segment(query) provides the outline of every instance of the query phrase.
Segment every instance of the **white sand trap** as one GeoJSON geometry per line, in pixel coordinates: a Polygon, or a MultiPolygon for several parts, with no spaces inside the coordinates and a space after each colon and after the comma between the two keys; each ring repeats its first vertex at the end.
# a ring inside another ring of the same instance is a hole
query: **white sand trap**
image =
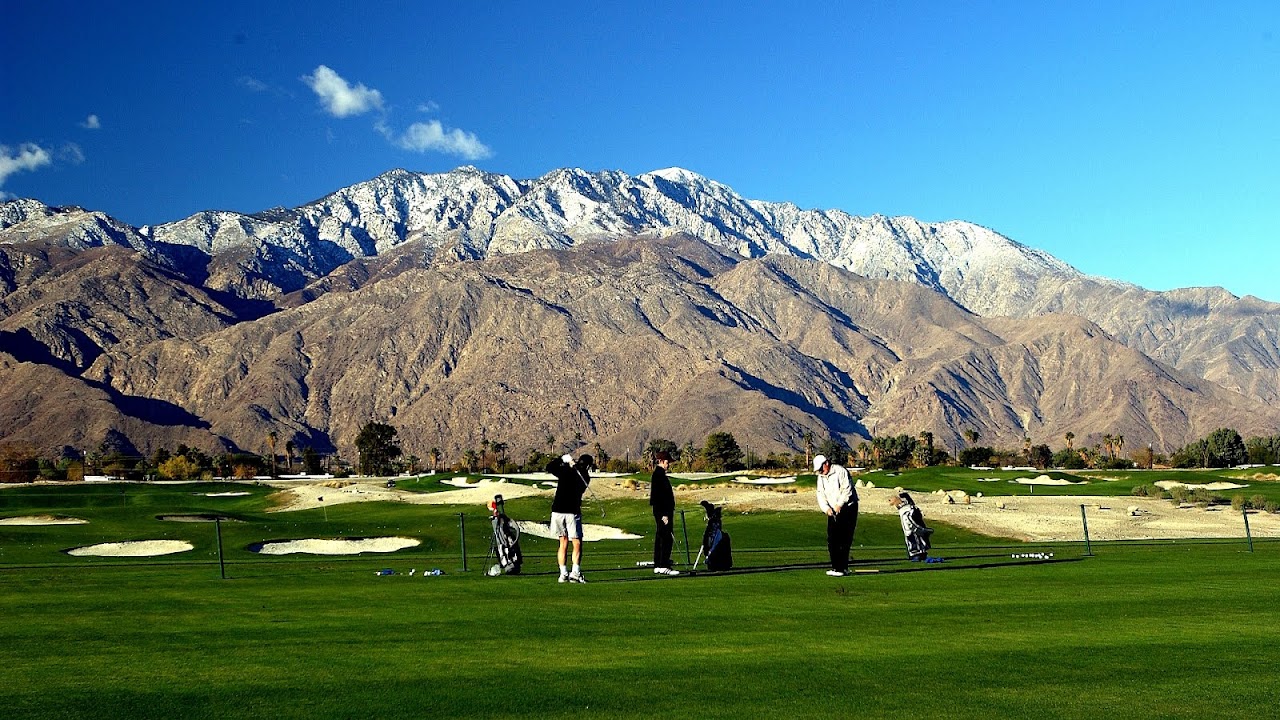
{"type": "Polygon", "coordinates": [[[978,478],[975,482],[991,483],[995,482],[999,482],[1002,478],[978,478]]]}
{"type": "Polygon", "coordinates": [[[68,555],[77,556],[144,557],[173,554],[192,550],[194,546],[185,541],[169,540],[152,540],[148,541],[134,541],[114,543],[105,543],[77,548],[67,551],[68,555]]]}
{"type": "Polygon", "coordinates": [[[554,475],[544,472],[534,472],[532,473],[500,474],[494,475],[496,478],[512,480],[526,480],[531,481],[554,480],[554,475]]]}
{"type": "Polygon", "coordinates": [[[251,495],[250,492],[239,491],[241,492],[231,492],[209,493],[205,493],[205,497],[238,497],[251,495]]]}
{"type": "MultiPolygon", "coordinates": [[[[583,540],[590,542],[605,540],[628,540],[641,539],[641,536],[628,533],[618,528],[609,526],[589,524],[583,524],[583,540]]],[[[558,538],[552,532],[548,523],[529,521],[516,521],[522,533],[552,539],[558,538]]]]}
{"type": "Polygon", "coordinates": [[[734,478],[734,482],[746,484],[761,485],[774,485],[795,483],[797,478],[793,476],[792,477],[774,478],[770,477],[760,478],[751,478],[744,476],[734,478]]]}
{"type": "Polygon", "coordinates": [[[1026,485],[1048,485],[1059,486],[1087,484],[1088,481],[1071,481],[1064,478],[1055,479],[1043,474],[1035,478],[1018,478],[1013,482],[1026,485]]]}
{"type": "Polygon", "coordinates": [[[271,496],[271,501],[277,504],[271,512],[285,512],[312,509],[348,503],[377,501],[416,504],[486,504],[498,493],[509,499],[539,494],[546,492],[535,487],[512,483],[481,480],[477,484],[456,490],[428,493],[410,492],[394,488],[387,488],[384,483],[356,483],[334,488],[321,485],[309,485],[286,488],[271,496]]]}
{"type": "Polygon", "coordinates": [[[1176,487],[1184,487],[1188,489],[1203,489],[1212,491],[1221,490],[1243,489],[1249,486],[1246,484],[1239,484],[1228,482],[1216,482],[1204,484],[1191,484],[1174,481],[1159,481],[1154,484],[1162,489],[1169,490],[1176,487]]]}
{"type": "Polygon", "coordinates": [[[467,477],[456,477],[452,478],[439,480],[443,484],[463,488],[479,486],[479,481],[475,482],[471,482],[467,477]]]}
{"type": "Polygon", "coordinates": [[[682,480],[692,480],[697,481],[730,476],[737,474],[732,472],[719,473],[699,472],[688,472],[686,473],[669,473],[670,477],[682,480]]]}
{"type": "Polygon", "coordinates": [[[419,545],[420,541],[412,538],[400,537],[383,537],[377,538],[343,539],[307,539],[264,543],[258,550],[259,554],[272,555],[282,555],[298,553],[321,555],[354,555],[368,552],[387,553],[419,545]]]}
{"type": "Polygon", "coordinates": [[[34,515],[32,516],[24,516],[12,517],[0,519],[0,525],[27,526],[62,525],[87,524],[88,521],[82,519],[69,517],[63,517],[48,515],[34,515]]]}

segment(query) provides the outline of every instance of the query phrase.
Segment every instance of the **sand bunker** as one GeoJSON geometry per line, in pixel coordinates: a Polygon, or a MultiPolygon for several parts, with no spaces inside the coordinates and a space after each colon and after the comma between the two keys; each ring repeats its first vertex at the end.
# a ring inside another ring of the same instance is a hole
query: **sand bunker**
{"type": "Polygon", "coordinates": [[[30,516],[24,516],[12,517],[0,519],[0,525],[26,526],[63,525],[86,524],[88,521],[82,519],[69,517],[46,515],[34,515],[30,516]]]}
{"type": "MultiPolygon", "coordinates": [[[[628,533],[619,528],[608,526],[589,524],[583,524],[583,540],[590,542],[605,540],[628,540],[641,539],[641,536],[628,533]]],[[[558,538],[552,532],[548,523],[543,523],[531,521],[516,521],[522,532],[539,537],[554,539],[558,538]]]]}
{"type": "Polygon", "coordinates": [[[112,543],[105,543],[68,550],[67,554],[75,556],[146,557],[172,554],[192,550],[194,546],[185,541],[169,540],[151,540],[149,541],[135,541],[112,543]]]}
{"type": "Polygon", "coordinates": [[[379,553],[388,553],[419,545],[420,541],[412,538],[402,537],[381,537],[383,538],[325,539],[307,539],[264,543],[249,549],[265,555],[282,555],[298,553],[321,555],[354,555],[368,552],[379,553]]]}
{"type": "Polygon", "coordinates": [[[1178,487],[1183,487],[1189,489],[1201,489],[1213,491],[1220,490],[1227,490],[1248,488],[1248,484],[1239,484],[1228,482],[1216,482],[1204,484],[1191,484],[1174,481],[1159,481],[1154,484],[1162,489],[1169,490],[1178,487]]]}
{"type": "Polygon", "coordinates": [[[307,485],[283,489],[270,497],[278,504],[274,512],[304,510],[356,502],[378,501],[417,504],[486,504],[499,494],[508,499],[540,494],[544,491],[534,487],[513,483],[481,480],[474,485],[468,485],[463,489],[429,493],[416,493],[393,488],[386,488],[385,484],[355,483],[336,488],[319,485],[307,485]]]}
{"type": "Polygon", "coordinates": [[[474,487],[478,485],[480,481],[472,482],[466,477],[455,477],[453,478],[440,480],[440,483],[456,487],[474,487]]]}
{"type": "Polygon", "coordinates": [[[797,479],[795,476],[790,477],[775,478],[769,477],[755,478],[751,478],[744,476],[739,476],[734,479],[734,482],[746,484],[761,485],[773,485],[795,483],[797,479]]]}
{"type": "Polygon", "coordinates": [[[251,493],[249,492],[240,491],[242,492],[231,492],[209,493],[205,493],[205,497],[238,497],[251,495],[251,493]]]}
{"type": "Polygon", "coordinates": [[[1058,486],[1087,484],[1089,481],[1071,481],[1064,478],[1053,479],[1047,475],[1042,474],[1035,478],[1016,478],[1013,482],[1026,485],[1049,485],[1058,486]]]}

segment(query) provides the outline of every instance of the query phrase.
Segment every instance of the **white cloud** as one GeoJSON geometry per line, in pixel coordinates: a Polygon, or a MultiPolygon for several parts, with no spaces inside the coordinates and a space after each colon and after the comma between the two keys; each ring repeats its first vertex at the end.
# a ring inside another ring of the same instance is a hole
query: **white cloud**
{"type": "Polygon", "coordinates": [[[266,92],[270,87],[265,83],[251,76],[243,76],[237,79],[237,83],[241,86],[253,92],[266,92]]]}
{"type": "Polygon", "coordinates": [[[99,117],[95,114],[91,114],[79,125],[86,129],[100,129],[101,125],[99,117]]]}
{"type": "Polygon", "coordinates": [[[86,157],[81,147],[75,143],[66,143],[58,152],[58,160],[62,162],[78,165],[85,162],[86,157]]]}
{"type": "Polygon", "coordinates": [[[362,84],[358,84],[353,87],[333,70],[321,64],[312,74],[301,78],[319,97],[327,112],[335,117],[341,118],[363,114],[372,110],[382,110],[383,100],[381,93],[362,84]]]}
{"type": "Polygon", "coordinates": [[[460,156],[472,160],[485,158],[492,155],[492,151],[478,139],[476,135],[456,128],[447,130],[439,121],[433,120],[426,122],[414,123],[400,136],[396,137],[384,126],[378,127],[388,139],[400,148],[423,153],[433,151],[460,156]]]}
{"type": "Polygon", "coordinates": [[[8,177],[17,172],[34,170],[52,163],[52,158],[48,151],[33,143],[24,143],[15,150],[7,146],[0,145],[0,186],[2,186],[8,177]]]}

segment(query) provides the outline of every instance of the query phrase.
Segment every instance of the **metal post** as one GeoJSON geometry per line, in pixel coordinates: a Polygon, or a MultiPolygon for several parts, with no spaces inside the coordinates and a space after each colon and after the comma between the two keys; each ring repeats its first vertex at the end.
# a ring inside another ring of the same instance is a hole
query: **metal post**
{"type": "Polygon", "coordinates": [[[1085,505],[1081,504],[1080,506],[1084,533],[1084,537],[1086,544],[1086,555],[1091,556],[1093,555],[1091,548],[1091,544],[1089,534],[1087,523],[1087,518],[1085,509],[1085,505]]]}
{"type": "Polygon", "coordinates": [[[222,540],[220,525],[220,517],[215,516],[215,525],[217,540],[218,554],[220,569],[221,579],[225,580],[226,579],[222,540]]]}
{"type": "Polygon", "coordinates": [[[1251,553],[1254,551],[1249,523],[1247,513],[1247,508],[1242,508],[1242,515],[1244,519],[1244,523],[1249,546],[1249,550],[1251,553]]]}
{"type": "Polygon", "coordinates": [[[684,538],[686,554],[686,565],[691,565],[691,558],[687,530],[687,525],[685,519],[685,511],[682,509],[680,513],[684,538]]]}
{"type": "Polygon", "coordinates": [[[462,565],[463,572],[467,572],[467,559],[465,533],[465,514],[459,512],[461,545],[462,565]]]}

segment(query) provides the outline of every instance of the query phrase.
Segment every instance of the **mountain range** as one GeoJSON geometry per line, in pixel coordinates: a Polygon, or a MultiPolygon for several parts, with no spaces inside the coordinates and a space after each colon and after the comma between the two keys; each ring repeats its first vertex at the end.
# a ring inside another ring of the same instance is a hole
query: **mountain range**
{"type": "Polygon", "coordinates": [[[906,217],[860,217],[744,198],[722,184],[679,168],[637,175],[564,169],[527,181],[465,167],[439,175],[392,171],[299,207],[258,213],[206,212],[168,224],[134,227],[97,212],[24,199],[0,203],[0,440],[92,449],[106,441],[142,451],[175,444],[264,452],[267,432],[315,448],[351,451],[358,428],[370,419],[396,424],[408,452],[474,447],[485,438],[527,448],[578,434],[618,455],[657,437],[699,443],[710,432],[726,429],[759,452],[799,447],[806,432],[851,443],[871,435],[929,432],[953,448],[966,428],[978,429],[985,443],[1021,447],[1024,437],[1058,446],[1070,431],[1084,444],[1122,433],[1131,446],[1171,450],[1224,425],[1248,434],[1275,434],[1280,420],[1280,305],[1210,287],[1158,292],[1080,272],[1050,255],[968,222],[927,223],[906,217]]]}

